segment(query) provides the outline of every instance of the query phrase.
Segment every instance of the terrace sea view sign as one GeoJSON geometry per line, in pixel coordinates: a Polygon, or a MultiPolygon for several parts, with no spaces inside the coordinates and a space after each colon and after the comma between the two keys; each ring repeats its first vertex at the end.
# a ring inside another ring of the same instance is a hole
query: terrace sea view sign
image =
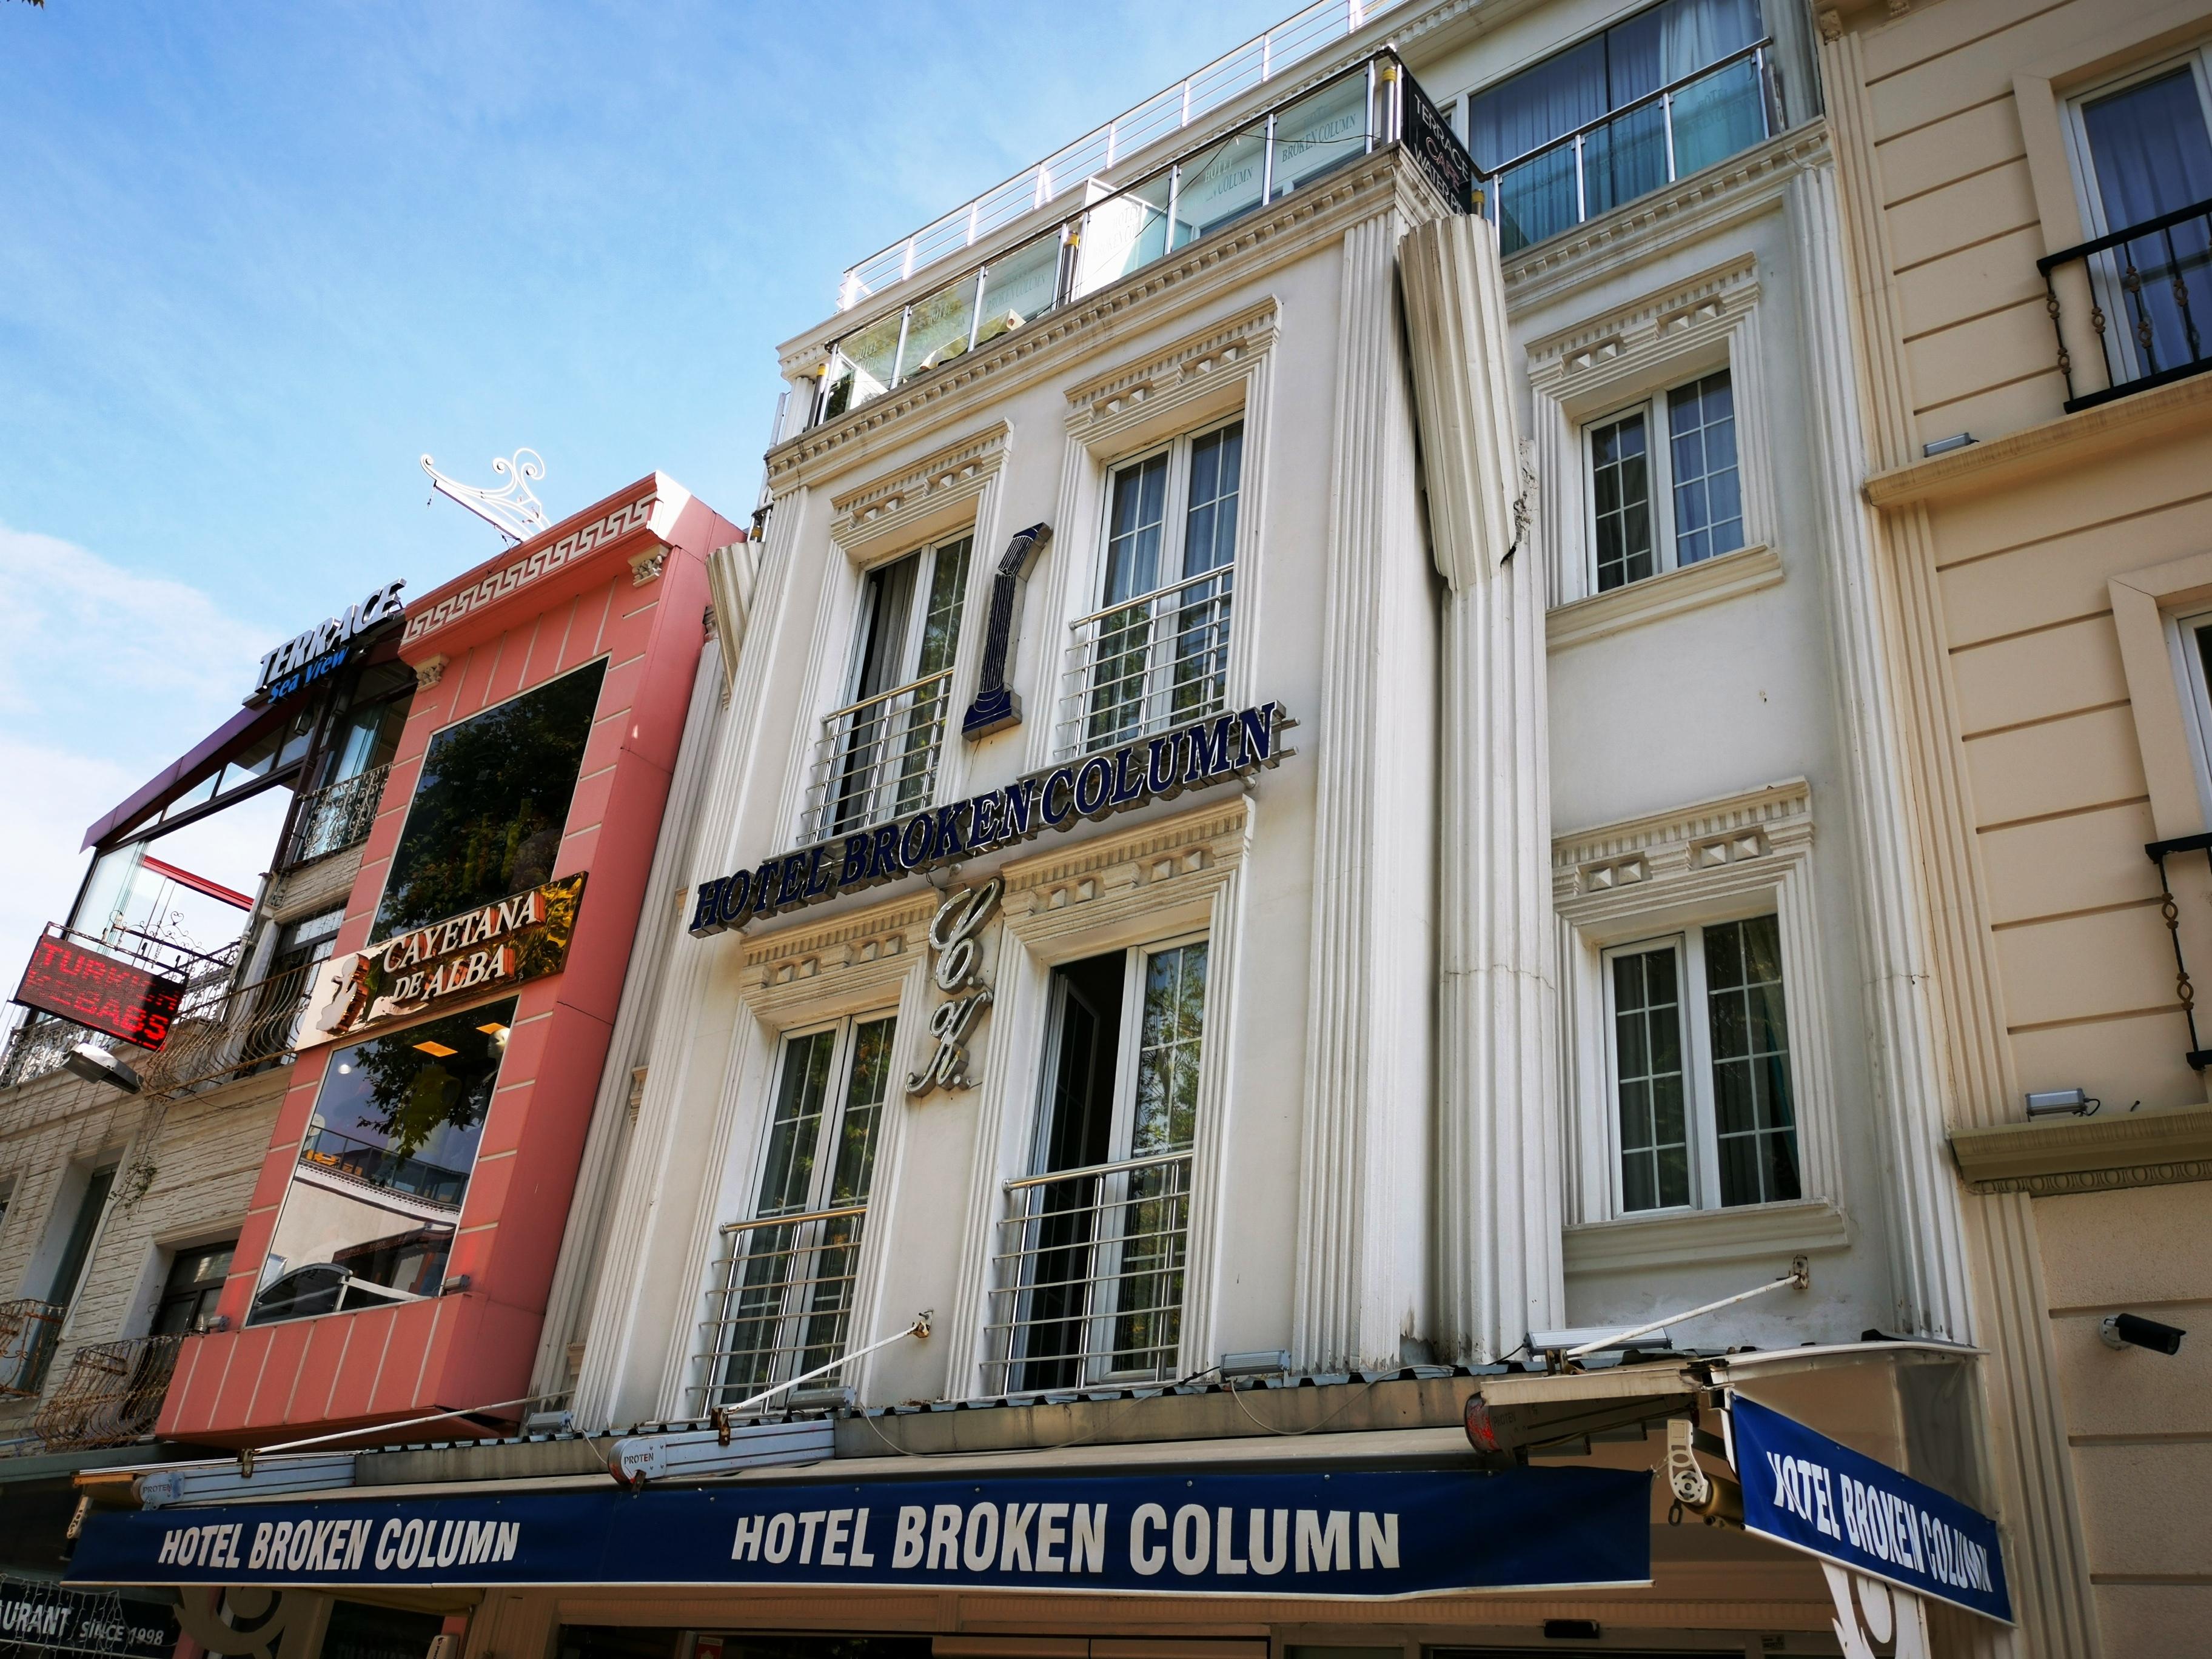
{"type": "Polygon", "coordinates": [[[267,653],[260,661],[258,679],[248,702],[282,700],[328,674],[343,662],[355,638],[405,610],[399,595],[405,584],[404,579],[388,582],[372,591],[366,599],[267,653]]]}
{"type": "Polygon", "coordinates": [[[1271,701],[1237,712],[1208,716],[1160,735],[1141,738],[1025,775],[1006,787],[769,859],[758,866],[703,883],[696,896],[690,932],[701,938],[913,874],[926,873],[1033,838],[1047,829],[1065,830],[1081,819],[1097,819],[1274,767],[1293,752],[1279,747],[1279,733],[1296,726],[1281,702],[1271,701]]]}

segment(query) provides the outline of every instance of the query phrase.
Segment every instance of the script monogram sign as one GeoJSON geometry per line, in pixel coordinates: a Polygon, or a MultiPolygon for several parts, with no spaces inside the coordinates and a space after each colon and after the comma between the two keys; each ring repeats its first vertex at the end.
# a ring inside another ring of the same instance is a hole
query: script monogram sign
{"type": "Polygon", "coordinates": [[[980,981],[980,948],[976,938],[996,911],[1003,891],[1003,878],[995,876],[980,888],[951,895],[939,907],[929,929],[929,943],[936,954],[933,976],[939,989],[949,994],[930,1019],[929,1034],[937,1045],[920,1071],[908,1074],[906,1086],[909,1097],[923,1097],[939,1087],[959,1091],[973,1085],[974,1079],[968,1072],[965,1040],[972,1026],[993,1000],[993,991],[980,981]]]}

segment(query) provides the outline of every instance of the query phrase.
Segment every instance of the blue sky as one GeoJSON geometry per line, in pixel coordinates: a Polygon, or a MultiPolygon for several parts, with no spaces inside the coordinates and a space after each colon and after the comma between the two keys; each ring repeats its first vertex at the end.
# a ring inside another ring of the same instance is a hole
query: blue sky
{"type": "MultiPolygon", "coordinates": [[[[830,312],[841,270],[1277,21],[1289,0],[866,4],[360,3],[180,5],[149,0],[0,0],[0,763],[11,783],[0,817],[0,979],[74,894],[82,827],[226,715],[251,686],[260,653],[394,575],[419,592],[497,550],[494,532],[429,493],[416,458],[489,484],[491,457],[530,444],[548,463],[539,494],[556,518],[657,466],[734,518],[750,508],[775,392],[773,347],[830,312]]],[[[228,849],[258,871],[258,845],[228,849]]]]}

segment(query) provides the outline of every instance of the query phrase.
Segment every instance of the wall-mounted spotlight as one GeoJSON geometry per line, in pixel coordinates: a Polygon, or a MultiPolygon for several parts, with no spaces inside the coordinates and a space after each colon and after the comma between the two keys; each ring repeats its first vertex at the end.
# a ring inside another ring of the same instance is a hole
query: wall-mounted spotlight
{"type": "Polygon", "coordinates": [[[80,1043],[72,1047],[64,1061],[64,1068],[84,1080],[105,1084],[129,1095],[140,1093],[143,1084],[135,1071],[104,1047],[90,1043],[80,1043]]]}
{"type": "Polygon", "coordinates": [[[2100,1334],[2106,1345],[2116,1350],[2129,1346],[2142,1347],[2168,1355],[2176,1354],[2186,1333],[2184,1329],[2125,1312],[2108,1316],[2101,1321],[2100,1334]]]}
{"type": "Polygon", "coordinates": [[[2071,1089],[2030,1092],[2026,1095],[2026,1111],[2031,1120],[2043,1116],[2092,1115],[2101,1106],[2101,1101],[2087,1096],[2085,1091],[2077,1087],[2071,1089]]]}
{"type": "Polygon", "coordinates": [[[1291,1365],[1290,1355],[1286,1350],[1224,1352],[1218,1368],[1224,1381],[1249,1380],[1288,1374],[1291,1365]]]}

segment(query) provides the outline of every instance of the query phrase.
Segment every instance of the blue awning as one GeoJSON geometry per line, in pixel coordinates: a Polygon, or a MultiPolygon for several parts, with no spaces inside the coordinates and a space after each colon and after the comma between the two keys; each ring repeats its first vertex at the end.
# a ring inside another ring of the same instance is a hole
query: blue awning
{"type": "Polygon", "coordinates": [[[1356,1471],[728,1486],[717,1488],[238,1504],[94,1513],[87,1518],[68,1576],[76,1584],[349,1586],[636,1585],[1053,1590],[1387,1598],[1455,1591],[1640,1586],[1650,1583],[1649,1472],[1520,1467],[1502,1472],[1356,1471]]]}

